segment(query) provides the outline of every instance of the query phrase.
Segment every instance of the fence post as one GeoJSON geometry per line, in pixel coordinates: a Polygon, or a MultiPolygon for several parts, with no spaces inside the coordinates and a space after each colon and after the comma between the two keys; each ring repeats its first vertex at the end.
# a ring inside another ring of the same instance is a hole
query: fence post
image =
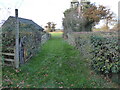
{"type": "Polygon", "coordinates": [[[16,32],[15,38],[16,36],[16,40],[15,43],[16,41],[15,46],[15,68],[19,68],[19,24],[18,13],[18,9],[15,9],[15,13],[16,23],[16,30],[15,34],[16,32]]]}
{"type": "Polygon", "coordinates": [[[119,33],[118,34],[120,33],[120,29],[119,31],[120,27],[120,0],[118,3],[118,29],[119,33]]]}
{"type": "Polygon", "coordinates": [[[2,89],[2,60],[3,62],[2,57],[2,27],[0,27],[0,86],[1,88],[0,89],[2,89]]]}

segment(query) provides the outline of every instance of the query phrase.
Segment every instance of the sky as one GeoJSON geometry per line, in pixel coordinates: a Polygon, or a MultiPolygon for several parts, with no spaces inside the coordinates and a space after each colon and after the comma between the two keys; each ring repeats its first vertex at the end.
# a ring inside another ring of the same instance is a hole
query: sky
{"type": "MultiPolygon", "coordinates": [[[[65,10],[70,8],[70,4],[71,0],[0,0],[0,23],[2,19],[3,20],[6,20],[9,16],[13,16],[15,15],[14,12],[15,8],[19,9],[19,17],[30,19],[37,23],[38,24],[43,27],[45,26],[47,22],[53,22],[57,24],[56,27],[57,28],[62,28],[62,18],[64,17],[63,13],[65,10]]],[[[98,5],[101,4],[106,6],[112,10],[110,11],[113,11],[118,17],[118,1],[120,1],[120,0],[90,0],[93,4],[94,2],[98,5]]],[[[79,1],[81,0],[77,0],[79,1]]]]}

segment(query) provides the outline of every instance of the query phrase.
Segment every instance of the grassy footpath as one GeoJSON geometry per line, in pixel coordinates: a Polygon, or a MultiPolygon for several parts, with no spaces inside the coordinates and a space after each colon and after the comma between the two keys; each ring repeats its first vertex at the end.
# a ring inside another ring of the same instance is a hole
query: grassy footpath
{"type": "Polygon", "coordinates": [[[73,46],[71,46],[67,43],[61,38],[61,33],[52,33],[52,37],[51,40],[50,40],[44,44],[41,51],[26,64],[21,67],[19,68],[21,69],[16,70],[9,67],[7,67],[3,68],[3,87],[8,87],[31,88],[73,88],[101,88],[105,87],[108,88],[117,87],[115,84],[108,82],[104,80],[99,76],[89,69],[87,63],[89,62],[85,60],[84,60],[81,55],[80,55],[78,50],[75,50],[73,46]]]}

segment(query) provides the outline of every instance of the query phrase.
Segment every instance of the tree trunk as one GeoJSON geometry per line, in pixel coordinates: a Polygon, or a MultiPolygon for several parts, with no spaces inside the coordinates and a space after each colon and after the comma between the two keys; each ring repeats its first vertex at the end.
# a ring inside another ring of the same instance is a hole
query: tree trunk
{"type": "Polygon", "coordinates": [[[88,31],[86,32],[91,31],[92,31],[92,25],[89,25],[85,26],[85,31],[88,31]]]}

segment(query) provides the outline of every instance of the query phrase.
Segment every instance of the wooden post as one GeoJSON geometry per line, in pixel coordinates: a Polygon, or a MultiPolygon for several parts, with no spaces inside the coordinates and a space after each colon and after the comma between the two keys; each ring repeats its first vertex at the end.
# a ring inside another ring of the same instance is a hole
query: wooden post
{"type": "Polygon", "coordinates": [[[3,62],[2,57],[2,27],[0,27],[0,86],[1,88],[0,89],[2,89],[2,60],[3,62]]]}
{"type": "Polygon", "coordinates": [[[15,68],[19,68],[19,26],[18,13],[18,9],[15,9],[15,13],[16,21],[16,36],[15,34],[16,38],[16,40],[15,43],[16,41],[15,48],[15,68]]]}
{"type": "Polygon", "coordinates": [[[81,8],[81,0],[78,5],[78,18],[80,18],[81,8]]]}
{"type": "MultiPolygon", "coordinates": [[[[120,0],[118,3],[118,29],[120,29],[120,0]]],[[[119,31],[120,33],[120,30],[118,30],[119,31]]]]}

